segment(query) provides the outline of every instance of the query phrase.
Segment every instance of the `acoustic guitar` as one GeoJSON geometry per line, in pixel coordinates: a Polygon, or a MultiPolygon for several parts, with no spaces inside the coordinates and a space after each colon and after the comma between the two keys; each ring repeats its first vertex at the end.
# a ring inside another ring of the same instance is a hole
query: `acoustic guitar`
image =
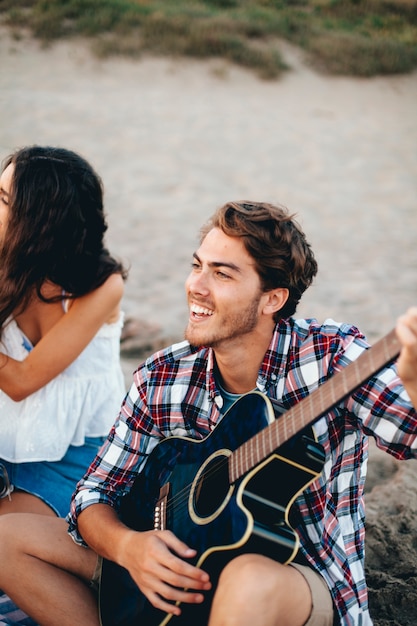
{"type": "MultiPolygon", "coordinates": [[[[282,563],[289,563],[297,554],[299,539],[290,522],[292,503],[321,473],[325,460],[323,449],[317,442],[311,425],[397,356],[401,348],[394,329],[372,347],[361,354],[359,358],[337,373],[282,415],[275,401],[256,391],[244,395],[232,405],[212,432],[204,440],[195,440],[184,437],[171,437],[163,440],[155,447],[129,493],[123,498],[119,514],[125,524],[134,530],[168,529],[188,545],[196,549],[197,555],[191,562],[209,573],[214,583],[227,562],[242,553],[257,553],[266,555],[282,563]]],[[[153,607],[137,587],[127,570],[104,559],[100,583],[99,602],[101,626],[164,626],[171,622],[170,626],[201,626],[207,622],[211,598],[208,592],[206,601],[198,605],[181,604],[182,614],[177,617],[153,607]]]]}

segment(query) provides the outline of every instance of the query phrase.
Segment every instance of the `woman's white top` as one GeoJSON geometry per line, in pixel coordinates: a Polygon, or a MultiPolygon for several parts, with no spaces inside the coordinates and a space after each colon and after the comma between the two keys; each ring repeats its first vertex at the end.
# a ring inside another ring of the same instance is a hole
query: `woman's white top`
{"type": "MultiPolygon", "coordinates": [[[[56,461],[62,458],[70,445],[79,446],[83,445],[86,437],[106,436],[118,415],[126,391],[120,361],[120,340],[123,318],[122,312],[117,322],[103,325],[79,356],[65,370],[43,387],[17,403],[0,389],[0,458],[12,462],[45,461],[56,461]]],[[[17,360],[23,361],[33,347],[15,321],[6,322],[0,343],[0,351],[17,360]]]]}

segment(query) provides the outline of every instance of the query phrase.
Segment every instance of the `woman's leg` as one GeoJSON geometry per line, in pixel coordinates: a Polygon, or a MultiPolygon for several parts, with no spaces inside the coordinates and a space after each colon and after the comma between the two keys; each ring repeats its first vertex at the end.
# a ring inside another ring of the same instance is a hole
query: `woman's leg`
{"type": "Polygon", "coordinates": [[[31,494],[30,494],[16,490],[11,494],[10,499],[7,497],[0,499],[0,515],[11,513],[32,513],[56,517],[55,511],[48,505],[39,498],[31,494]]]}
{"type": "Polygon", "coordinates": [[[72,626],[77,623],[86,626],[99,626],[99,621],[97,600],[89,585],[95,569],[97,557],[93,551],[75,544],[67,532],[67,524],[63,519],[41,515],[19,513],[0,516],[0,588],[9,595],[16,604],[38,623],[44,626],[72,626]]]}

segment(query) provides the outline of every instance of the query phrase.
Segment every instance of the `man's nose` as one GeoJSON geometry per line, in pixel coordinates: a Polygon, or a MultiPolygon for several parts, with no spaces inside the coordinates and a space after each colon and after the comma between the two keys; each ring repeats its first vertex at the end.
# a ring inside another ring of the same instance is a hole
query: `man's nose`
{"type": "Polygon", "coordinates": [[[191,272],[187,280],[187,290],[191,293],[206,295],[209,293],[209,283],[207,275],[203,270],[198,272],[191,272]]]}

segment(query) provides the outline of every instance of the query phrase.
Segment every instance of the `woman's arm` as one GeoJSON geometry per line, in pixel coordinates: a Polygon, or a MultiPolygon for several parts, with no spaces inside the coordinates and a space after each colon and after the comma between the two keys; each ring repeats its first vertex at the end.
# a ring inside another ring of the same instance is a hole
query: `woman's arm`
{"type": "Polygon", "coordinates": [[[0,388],[15,401],[22,400],[48,383],[70,365],[80,354],[93,338],[103,324],[107,322],[119,309],[124,288],[123,277],[119,274],[113,274],[98,288],[92,292],[74,300],[69,310],[40,340],[26,358],[22,362],[0,354],[0,388]]]}

